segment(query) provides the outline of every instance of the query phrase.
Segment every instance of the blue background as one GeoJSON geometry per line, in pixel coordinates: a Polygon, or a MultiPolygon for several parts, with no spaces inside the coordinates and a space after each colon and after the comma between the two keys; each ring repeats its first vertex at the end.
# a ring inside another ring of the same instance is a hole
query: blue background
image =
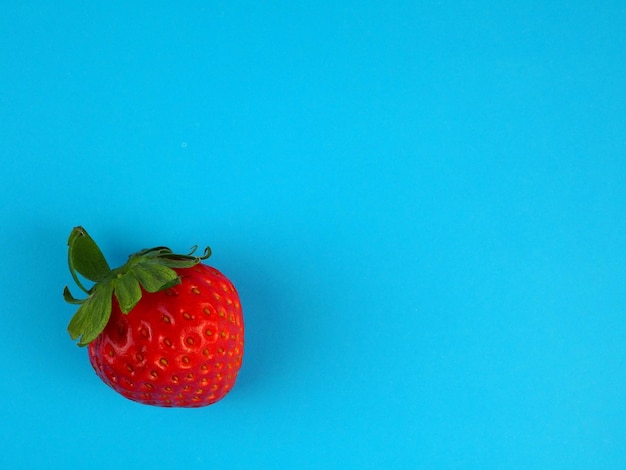
{"type": "Polygon", "coordinates": [[[370,1],[260,2],[222,0],[198,2],[3,2],[0,18],[1,284],[1,468],[190,468],[277,468],[624,469],[626,462],[626,8],[623,2],[370,1]],[[210,263],[228,275],[239,289],[246,319],[246,355],[237,386],[221,403],[202,409],[159,409],[128,402],[102,384],[64,329],[75,309],[61,301],[62,287],[71,282],[66,263],[66,239],[75,224],[86,227],[114,266],[143,247],[166,245],[181,251],[195,244],[213,247],[210,263]]]}

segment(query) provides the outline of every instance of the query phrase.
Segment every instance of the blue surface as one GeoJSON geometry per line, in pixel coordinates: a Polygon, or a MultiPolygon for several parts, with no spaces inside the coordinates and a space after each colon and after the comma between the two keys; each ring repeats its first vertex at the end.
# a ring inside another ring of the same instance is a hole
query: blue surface
{"type": "Polygon", "coordinates": [[[373,2],[182,2],[136,2],[131,8],[123,2],[4,2],[0,19],[0,101],[2,290],[0,468],[223,468],[626,469],[626,9],[623,2],[389,1],[373,2]],[[73,225],[85,225],[114,265],[139,248],[165,244],[179,251],[208,243],[215,251],[210,263],[228,275],[240,290],[246,321],[246,358],[236,387],[222,402],[200,410],[160,409],[128,402],[103,385],[90,368],[85,350],[75,346],[64,331],[74,309],[61,301],[62,286],[71,282],[66,263],[66,239],[73,225]]]}

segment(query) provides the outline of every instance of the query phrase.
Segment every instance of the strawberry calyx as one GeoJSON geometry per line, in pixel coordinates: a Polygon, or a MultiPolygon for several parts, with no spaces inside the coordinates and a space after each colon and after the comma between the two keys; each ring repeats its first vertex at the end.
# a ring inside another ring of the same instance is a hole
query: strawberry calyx
{"type": "Polygon", "coordinates": [[[86,346],[102,332],[107,324],[111,314],[113,295],[116,299],[123,314],[128,314],[141,299],[144,291],[148,293],[155,293],[179,284],[181,280],[174,268],[186,268],[194,266],[211,255],[211,249],[206,247],[202,256],[195,256],[196,246],[187,254],[176,254],[166,247],[158,247],[142,250],[130,256],[127,262],[119,268],[111,269],[100,249],[84,228],[79,226],[73,229],[68,240],[68,263],[71,275],[77,285],[88,297],[79,300],[73,296],[66,285],[63,292],[64,301],[80,306],[70,321],[67,330],[73,340],[78,340],[78,346],[86,346]],[[94,283],[90,288],[85,287],[78,275],[94,283]]]}

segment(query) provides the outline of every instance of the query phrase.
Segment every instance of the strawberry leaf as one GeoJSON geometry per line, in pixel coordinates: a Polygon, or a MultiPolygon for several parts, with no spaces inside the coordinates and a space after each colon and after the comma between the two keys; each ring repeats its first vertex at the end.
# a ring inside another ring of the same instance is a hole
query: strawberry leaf
{"type": "Polygon", "coordinates": [[[178,275],[174,270],[166,266],[156,263],[145,262],[137,264],[132,267],[132,271],[142,286],[147,292],[154,293],[172,286],[178,283],[178,275]]]}
{"type": "Polygon", "coordinates": [[[128,272],[115,278],[114,292],[121,310],[125,314],[129,313],[136,304],[138,303],[142,296],[141,288],[135,274],[131,271],[128,272]]]}
{"type": "Polygon", "coordinates": [[[69,289],[66,285],[63,292],[63,294],[64,300],[69,303],[72,304],[81,304],[85,301],[78,299],[74,298],[69,289]]]}
{"type": "Polygon", "coordinates": [[[104,283],[97,286],[91,295],[81,305],[68,325],[68,332],[73,340],[79,339],[78,346],[85,346],[96,338],[104,329],[111,315],[113,286],[112,283],[104,283]]]}
{"type": "Polygon", "coordinates": [[[75,227],[72,231],[68,240],[68,260],[71,272],[75,280],[80,287],[85,290],[77,278],[75,272],[77,272],[87,279],[96,282],[102,281],[109,274],[111,270],[104,256],[95,242],[82,227],[75,227]]]}
{"type": "Polygon", "coordinates": [[[206,248],[202,256],[194,256],[197,246],[187,254],[177,254],[168,248],[163,246],[142,250],[130,256],[128,261],[121,267],[111,270],[104,256],[97,245],[82,226],[77,226],[72,231],[68,240],[68,261],[70,272],[78,287],[87,294],[87,299],[75,299],[67,286],[63,292],[64,301],[80,306],[68,325],[68,331],[72,339],[79,339],[78,346],[84,346],[95,339],[104,329],[111,316],[114,294],[122,312],[127,315],[137,304],[146,293],[153,293],[167,289],[181,282],[175,269],[189,268],[208,258],[211,254],[210,248],[206,248]],[[89,290],[82,284],[81,279],[95,282],[89,290]]]}
{"type": "Polygon", "coordinates": [[[187,268],[195,266],[198,262],[197,258],[186,258],[176,259],[161,257],[163,258],[159,258],[159,264],[167,267],[174,268],[187,268]]]}

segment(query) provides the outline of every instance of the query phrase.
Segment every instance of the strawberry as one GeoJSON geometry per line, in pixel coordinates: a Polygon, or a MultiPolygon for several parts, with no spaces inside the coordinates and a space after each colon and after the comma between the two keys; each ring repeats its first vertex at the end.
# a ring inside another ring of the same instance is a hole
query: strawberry
{"type": "Polygon", "coordinates": [[[203,256],[193,256],[194,251],[185,255],[176,254],[164,246],[135,252],[121,268],[111,269],[96,244],[82,227],[75,227],[68,239],[68,261],[71,274],[76,283],[87,295],[87,299],[77,300],[65,286],[64,297],[67,302],[80,305],[68,326],[69,335],[81,346],[87,346],[91,364],[101,380],[126,398],[145,404],[166,407],[199,407],[212,404],[223,398],[233,387],[242,362],[244,343],[242,308],[235,287],[223,274],[200,262],[210,256],[210,249],[206,249],[203,256]],[[77,274],[95,283],[88,289],[84,287],[77,274]]]}

